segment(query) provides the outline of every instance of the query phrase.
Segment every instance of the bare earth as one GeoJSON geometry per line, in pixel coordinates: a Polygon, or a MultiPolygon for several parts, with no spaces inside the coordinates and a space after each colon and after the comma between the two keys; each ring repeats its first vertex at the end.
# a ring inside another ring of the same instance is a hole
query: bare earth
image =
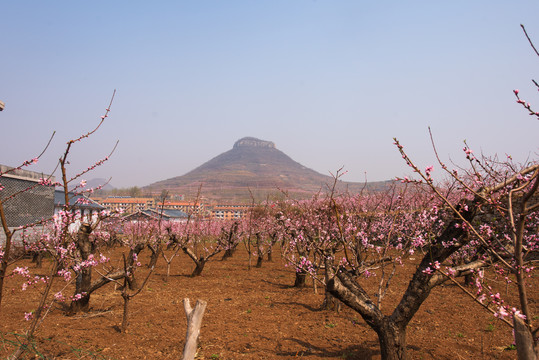
{"type": "MultiPolygon", "coordinates": [[[[85,359],[177,359],[181,357],[186,329],[186,322],[182,299],[190,297],[192,305],[198,298],[208,301],[201,331],[198,359],[380,359],[377,336],[356,313],[345,307],[339,312],[318,310],[323,300],[323,288],[315,295],[311,280],[307,288],[299,289],[290,287],[294,282],[294,271],[285,266],[278,254],[274,254],[274,261],[264,263],[262,268],[248,268],[248,254],[242,248],[230,259],[222,262],[219,257],[207,264],[201,277],[188,277],[194,266],[184,254],[173,260],[170,279],[165,283],[166,262],[160,259],[156,270],[142,292],[130,302],[131,314],[128,332],[123,334],[118,331],[122,320],[123,300],[113,284],[109,284],[92,295],[90,312],[67,317],[55,304],[39,329],[34,350],[26,352],[26,358],[85,359]]],[[[449,284],[434,290],[408,327],[407,336],[410,359],[516,359],[516,350],[504,350],[512,343],[511,330],[480,307],[454,285],[449,284]]],[[[21,277],[8,279],[1,317],[2,344],[0,356],[4,358],[14,351],[17,334],[23,334],[29,323],[24,320],[24,313],[35,309],[38,295],[35,289],[21,291],[21,277]]],[[[412,263],[397,275],[384,309],[389,311],[401,295],[408,283],[410,273],[416,268],[412,263]]],[[[36,274],[47,274],[49,264],[45,261],[42,269],[35,269],[28,259],[21,261],[36,274]]],[[[537,314],[537,294],[532,291],[532,311],[537,314]]],[[[138,270],[138,278],[142,280],[147,270],[145,265],[138,270]]],[[[143,251],[139,260],[144,264],[148,261],[148,251],[143,251]]],[[[56,291],[66,284],[60,279],[56,279],[56,291]]],[[[116,249],[114,258],[119,259],[120,250],[116,249]]],[[[534,290],[538,279],[532,279],[534,290]]]]}

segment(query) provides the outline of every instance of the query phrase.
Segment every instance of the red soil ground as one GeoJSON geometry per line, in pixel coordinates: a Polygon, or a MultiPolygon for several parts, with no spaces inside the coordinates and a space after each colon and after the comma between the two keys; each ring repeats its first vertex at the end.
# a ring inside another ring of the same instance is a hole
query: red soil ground
{"type": "MultiPolygon", "coordinates": [[[[315,295],[311,280],[307,288],[299,289],[290,287],[294,282],[294,274],[277,255],[273,262],[265,262],[262,268],[248,268],[247,253],[242,248],[228,261],[215,260],[207,264],[201,277],[188,278],[193,268],[192,262],[183,254],[173,260],[170,277],[166,283],[166,262],[161,258],[155,271],[143,291],[130,302],[131,316],[127,333],[118,332],[122,319],[123,300],[113,284],[107,285],[92,295],[90,312],[67,316],[56,305],[48,314],[38,331],[34,349],[26,353],[26,358],[87,359],[179,359],[182,353],[186,328],[186,320],[181,299],[190,298],[193,305],[197,298],[208,301],[201,331],[198,359],[303,359],[307,360],[338,359],[380,359],[377,336],[357,313],[343,306],[341,312],[318,310],[324,298],[321,289],[315,295]]],[[[454,285],[448,284],[434,290],[409,325],[407,335],[410,359],[516,359],[516,350],[505,350],[512,342],[511,329],[485,311],[454,285]]],[[[21,277],[8,279],[0,322],[3,341],[0,347],[0,355],[4,358],[14,351],[17,334],[23,334],[29,325],[24,319],[24,313],[35,309],[38,297],[36,289],[21,291],[21,277]]],[[[403,292],[416,265],[410,263],[394,279],[384,309],[389,312],[403,292]]],[[[531,289],[533,312],[538,313],[537,277],[531,289]]],[[[22,265],[28,266],[33,273],[45,275],[49,264],[45,261],[42,269],[37,269],[27,260],[23,260],[22,265]]],[[[140,257],[142,263],[148,263],[148,253],[143,251],[140,257]]],[[[56,279],[56,291],[66,284],[60,279],[56,279]]],[[[147,269],[143,267],[138,270],[138,278],[142,279],[147,269]]],[[[116,260],[120,249],[115,249],[116,260]]]]}

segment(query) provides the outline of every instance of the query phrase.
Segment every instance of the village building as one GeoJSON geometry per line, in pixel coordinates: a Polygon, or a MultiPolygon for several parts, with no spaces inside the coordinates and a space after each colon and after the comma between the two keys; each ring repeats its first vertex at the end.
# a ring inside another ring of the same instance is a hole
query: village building
{"type": "MultiPolygon", "coordinates": [[[[79,211],[82,218],[91,219],[92,215],[97,214],[106,209],[106,208],[95,201],[81,194],[75,194],[69,191],[68,198],[71,211],[79,211]]],[[[54,199],[54,214],[56,214],[60,211],[65,209],[65,200],[64,191],[60,190],[55,190],[54,199]]]]}
{"type": "MultiPolygon", "coordinates": [[[[35,172],[21,169],[16,169],[4,165],[0,165],[0,195],[8,227],[12,230],[18,227],[32,224],[52,218],[54,211],[54,186],[44,185],[43,179],[48,179],[51,183],[56,180],[52,177],[35,172]]],[[[5,241],[5,235],[3,231],[0,231],[0,245],[5,241]]]]}
{"type": "Polygon", "coordinates": [[[215,205],[211,207],[210,211],[212,219],[231,220],[235,220],[244,218],[248,213],[252,207],[250,205],[236,204],[229,204],[227,205],[215,205]]]}
{"type": "Polygon", "coordinates": [[[116,197],[108,197],[104,200],[98,201],[101,205],[107,208],[108,210],[113,211],[118,210],[130,214],[150,208],[155,207],[155,200],[152,198],[143,198],[125,197],[120,196],[116,197]]]}
{"type": "Polygon", "coordinates": [[[120,210],[130,216],[127,218],[132,220],[145,218],[152,219],[156,217],[151,212],[158,212],[162,210],[166,213],[173,214],[172,210],[176,210],[182,213],[200,216],[217,220],[236,220],[244,218],[249,212],[252,206],[243,204],[225,204],[209,205],[202,202],[180,200],[182,201],[167,200],[163,202],[152,198],[140,198],[116,196],[118,197],[108,197],[104,199],[94,198],[95,201],[110,210],[120,210]]]}
{"type": "MultiPolygon", "coordinates": [[[[52,217],[54,210],[54,186],[40,185],[40,179],[49,177],[40,173],[19,169],[14,169],[4,165],[0,165],[0,182],[2,189],[0,192],[0,197],[3,201],[4,210],[9,227],[16,227],[34,223],[44,219],[52,217]]],[[[55,181],[54,176],[48,180],[55,181]]]]}
{"type": "Polygon", "coordinates": [[[155,208],[161,209],[180,210],[186,213],[197,214],[203,214],[205,211],[205,205],[199,202],[181,201],[167,201],[163,202],[158,202],[155,208]]]}
{"type": "Polygon", "coordinates": [[[123,217],[123,221],[131,221],[135,222],[142,221],[158,221],[160,220],[165,221],[182,222],[186,222],[189,216],[188,214],[180,210],[170,209],[144,209],[146,210],[141,210],[123,217]]]}

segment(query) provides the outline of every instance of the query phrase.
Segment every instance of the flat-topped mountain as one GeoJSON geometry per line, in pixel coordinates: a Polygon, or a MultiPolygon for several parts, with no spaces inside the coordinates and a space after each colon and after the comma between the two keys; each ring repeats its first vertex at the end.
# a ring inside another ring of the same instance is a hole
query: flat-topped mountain
{"type": "Polygon", "coordinates": [[[246,137],[239,140],[234,144],[233,148],[246,147],[252,147],[271,148],[275,149],[276,148],[274,143],[270,141],[266,141],[262,140],[252,137],[246,137]]]}
{"type": "MultiPolygon", "coordinates": [[[[198,189],[202,183],[201,194],[206,198],[224,201],[245,201],[250,199],[252,193],[256,200],[262,200],[269,196],[277,196],[285,190],[292,197],[305,197],[325,189],[326,185],[333,185],[333,178],[319,173],[300,164],[278,149],[273,142],[250,137],[245,137],[235,142],[231,150],[224,152],[184,175],[153,183],[145,188],[155,193],[166,190],[172,193],[183,194],[190,198],[196,195],[198,189]]],[[[340,182],[340,188],[350,185],[357,189],[361,184],[340,182]]],[[[378,183],[381,187],[385,182],[378,183]]]]}

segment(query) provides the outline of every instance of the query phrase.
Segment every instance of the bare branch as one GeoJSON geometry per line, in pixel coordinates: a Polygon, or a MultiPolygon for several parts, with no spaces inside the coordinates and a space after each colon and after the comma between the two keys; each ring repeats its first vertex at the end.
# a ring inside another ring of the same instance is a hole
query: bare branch
{"type": "Polygon", "coordinates": [[[523,24],[520,24],[521,27],[523,31],[531,46],[535,52],[537,56],[539,56],[539,52],[538,51],[535,47],[532,41],[528,35],[526,30],[523,24]]]}

